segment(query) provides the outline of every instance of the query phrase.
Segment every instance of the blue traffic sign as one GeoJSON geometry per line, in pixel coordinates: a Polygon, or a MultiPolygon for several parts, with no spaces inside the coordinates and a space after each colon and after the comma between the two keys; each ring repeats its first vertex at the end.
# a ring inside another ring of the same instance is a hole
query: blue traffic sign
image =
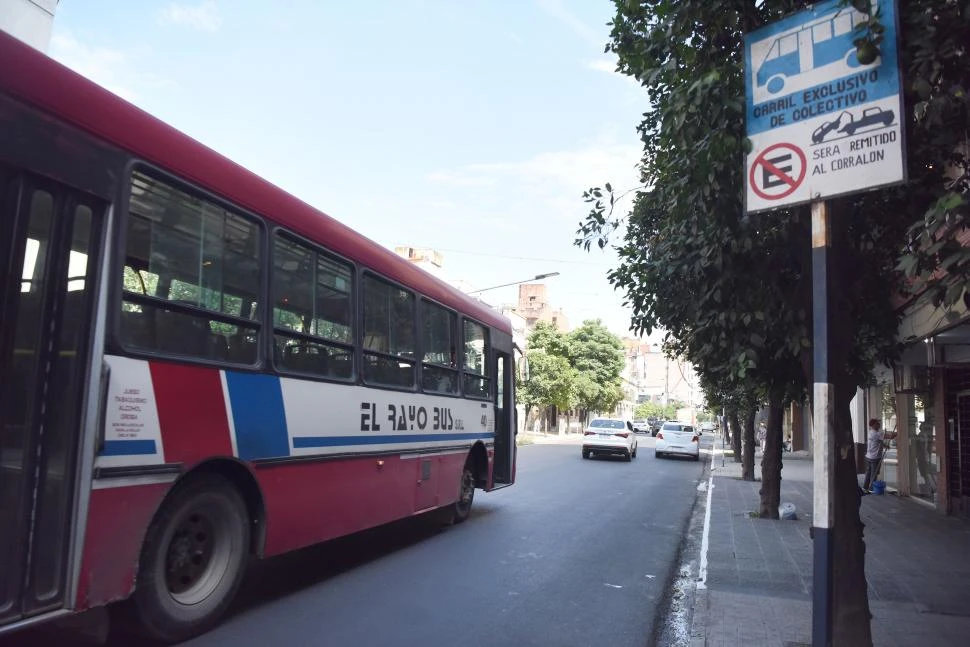
{"type": "Polygon", "coordinates": [[[878,11],[884,30],[878,58],[867,64],[860,63],[854,41],[862,35],[869,15],[837,0],[827,0],[745,35],[746,127],[753,151],[748,155],[745,177],[750,182],[746,191],[747,211],[758,211],[901,181],[905,175],[902,163],[900,76],[898,67],[896,9],[893,0],[870,0],[873,11],[878,11]],[[773,192],[753,181],[765,174],[755,173],[754,164],[764,165],[764,150],[779,145],[803,155],[806,160],[805,180],[790,191],[773,192]]]}

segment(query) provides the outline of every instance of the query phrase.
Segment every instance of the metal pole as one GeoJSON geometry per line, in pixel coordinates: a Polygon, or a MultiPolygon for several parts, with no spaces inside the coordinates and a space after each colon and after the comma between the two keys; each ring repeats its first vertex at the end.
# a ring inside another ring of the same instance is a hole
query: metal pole
{"type": "Polygon", "coordinates": [[[830,281],[828,256],[831,250],[832,241],[828,209],[825,201],[812,202],[812,249],[814,360],[813,521],[813,586],[812,647],[830,647],[832,643],[833,591],[833,546],[835,463],[833,388],[829,347],[831,327],[829,286],[830,281]]]}

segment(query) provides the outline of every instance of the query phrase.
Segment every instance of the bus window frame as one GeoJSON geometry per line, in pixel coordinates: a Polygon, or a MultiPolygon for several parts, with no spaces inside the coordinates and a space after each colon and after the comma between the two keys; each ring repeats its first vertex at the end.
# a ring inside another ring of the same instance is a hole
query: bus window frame
{"type": "Polygon", "coordinates": [[[461,349],[459,365],[460,369],[460,397],[471,400],[487,402],[493,398],[495,376],[487,373],[480,374],[465,370],[465,350],[464,323],[468,322],[483,328],[486,334],[485,345],[482,352],[483,367],[487,370],[493,358],[493,327],[465,314],[460,314],[459,329],[459,338],[461,345],[461,349]],[[465,393],[465,379],[466,375],[485,380],[487,384],[486,393],[481,396],[465,393]]]}
{"type": "Polygon", "coordinates": [[[420,356],[418,376],[420,391],[428,395],[435,396],[457,398],[463,398],[462,387],[462,371],[458,347],[461,336],[461,321],[463,314],[421,293],[416,293],[419,294],[417,312],[417,327],[420,334],[423,330],[424,318],[424,311],[422,304],[427,303],[440,308],[454,316],[452,331],[452,340],[455,345],[454,354],[454,367],[449,367],[424,361],[425,349],[419,333],[419,348],[420,356]],[[457,381],[456,387],[452,392],[424,389],[424,366],[427,362],[430,366],[454,370],[457,381]]]}
{"type": "Polygon", "coordinates": [[[265,372],[272,349],[272,337],[266,334],[266,299],[269,294],[269,276],[267,261],[270,250],[269,226],[265,218],[152,163],[132,156],[124,166],[124,175],[119,182],[120,194],[116,211],[120,216],[114,225],[117,229],[114,246],[108,251],[112,256],[108,306],[111,311],[105,349],[105,353],[146,359],[163,359],[201,366],[206,366],[250,372],[265,372]],[[211,320],[238,325],[248,324],[254,328],[257,339],[255,361],[247,364],[214,358],[208,358],[126,346],[122,341],[120,332],[122,305],[126,300],[123,279],[127,247],[133,177],[137,172],[167,184],[172,188],[212,203],[254,224],[261,237],[257,249],[260,272],[255,317],[247,319],[172,301],[130,293],[135,299],[127,299],[134,303],[145,302],[157,307],[162,306],[175,312],[201,317],[203,313],[211,320]]]}
{"type": "Polygon", "coordinates": [[[420,387],[422,377],[421,370],[421,345],[419,337],[420,330],[418,326],[419,312],[418,303],[423,294],[414,288],[408,287],[379,273],[365,266],[361,266],[358,279],[358,293],[357,306],[359,314],[359,324],[357,332],[357,349],[359,357],[359,380],[360,384],[369,388],[377,388],[403,392],[416,393],[421,392],[420,387]],[[368,276],[393,288],[408,292],[412,297],[413,305],[412,334],[415,354],[414,358],[405,358],[386,352],[370,350],[365,347],[366,322],[364,317],[365,293],[364,279],[368,276]],[[368,353],[387,358],[409,361],[414,365],[414,380],[411,386],[407,387],[367,381],[364,374],[364,355],[368,353]]]}
{"type": "Polygon", "coordinates": [[[359,334],[362,313],[359,312],[361,299],[360,268],[359,264],[283,226],[273,223],[270,228],[269,245],[271,254],[265,267],[268,277],[269,303],[268,310],[271,314],[270,329],[270,343],[267,363],[275,374],[301,379],[344,384],[364,384],[362,380],[359,334]],[[351,376],[347,378],[298,371],[286,368],[276,361],[275,348],[276,325],[272,312],[276,297],[273,276],[275,271],[276,251],[275,241],[278,235],[330,259],[346,265],[350,268],[351,286],[351,343],[346,343],[286,329],[284,335],[309,342],[348,349],[352,358],[352,367],[351,376]]]}

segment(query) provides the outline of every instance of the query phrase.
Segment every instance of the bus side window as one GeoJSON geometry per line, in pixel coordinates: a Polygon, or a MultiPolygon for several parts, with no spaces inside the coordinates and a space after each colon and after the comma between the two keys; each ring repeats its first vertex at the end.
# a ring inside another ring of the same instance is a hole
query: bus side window
{"type": "Polygon", "coordinates": [[[375,277],[366,275],[363,280],[363,294],[364,358],[363,375],[366,382],[405,388],[414,388],[416,381],[416,348],[414,332],[415,326],[415,298],[412,292],[397,287],[375,277]]]}
{"type": "Polygon", "coordinates": [[[273,292],[274,362],[279,370],[327,378],[348,379],[353,378],[353,364],[345,361],[332,362],[331,358],[338,355],[344,359],[352,358],[353,342],[353,273],[351,264],[336,259],[281,232],[277,234],[274,244],[273,292]]]}
{"type": "Polygon", "coordinates": [[[464,345],[463,362],[464,378],[463,393],[469,397],[484,398],[489,397],[489,372],[486,360],[488,349],[488,331],[483,325],[464,319],[463,324],[464,345]]]}
{"type": "Polygon", "coordinates": [[[249,364],[255,364],[259,323],[256,319],[261,268],[259,257],[261,230],[257,223],[208,199],[196,196],[149,175],[137,171],[133,173],[126,236],[125,265],[122,280],[123,299],[118,338],[125,348],[193,358],[249,364]]]}
{"type": "Polygon", "coordinates": [[[455,363],[455,341],[457,325],[457,314],[427,300],[421,299],[422,349],[423,353],[422,374],[422,388],[426,391],[452,394],[458,391],[458,372],[455,363]]]}

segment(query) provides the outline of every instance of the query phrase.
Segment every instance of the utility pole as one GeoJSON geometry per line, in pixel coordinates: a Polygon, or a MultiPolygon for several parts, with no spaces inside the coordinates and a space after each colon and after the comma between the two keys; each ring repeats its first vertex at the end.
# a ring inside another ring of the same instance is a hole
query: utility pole
{"type": "Polygon", "coordinates": [[[669,405],[670,398],[669,397],[669,358],[665,358],[665,377],[664,400],[664,405],[665,407],[669,405]]]}

